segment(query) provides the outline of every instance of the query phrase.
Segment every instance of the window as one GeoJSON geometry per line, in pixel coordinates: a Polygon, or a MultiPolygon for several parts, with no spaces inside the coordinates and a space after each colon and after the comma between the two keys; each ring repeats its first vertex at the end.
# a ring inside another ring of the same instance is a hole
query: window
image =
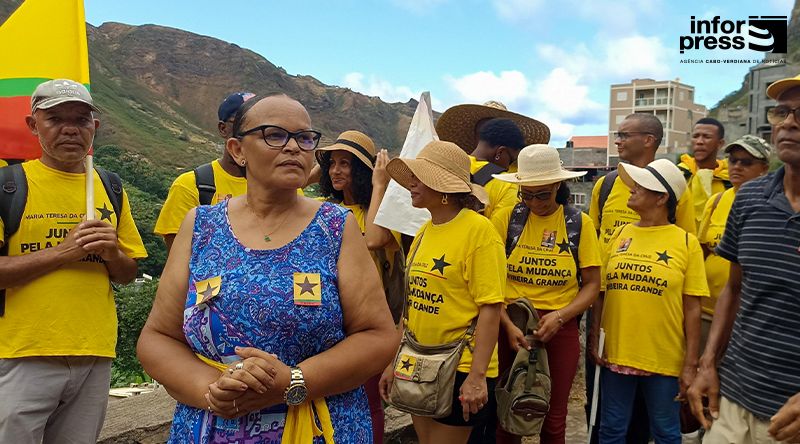
{"type": "Polygon", "coordinates": [[[587,197],[585,193],[571,193],[570,199],[575,206],[584,207],[586,204],[586,197],[587,197]]]}
{"type": "Polygon", "coordinates": [[[688,117],[689,121],[693,123],[694,121],[693,115],[693,111],[692,110],[688,110],[688,117]]]}
{"type": "Polygon", "coordinates": [[[627,101],[627,91],[618,91],[616,95],[616,101],[620,102],[627,101]]]}
{"type": "Polygon", "coordinates": [[[615,123],[618,125],[622,123],[623,120],[624,122],[625,116],[620,114],[615,117],[615,123]]]}
{"type": "Polygon", "coordinates": [[[680,101],[684,101],[685,99],[685,91],[681,91],[683,90],[679,91],[679,99],[680,101]]]}

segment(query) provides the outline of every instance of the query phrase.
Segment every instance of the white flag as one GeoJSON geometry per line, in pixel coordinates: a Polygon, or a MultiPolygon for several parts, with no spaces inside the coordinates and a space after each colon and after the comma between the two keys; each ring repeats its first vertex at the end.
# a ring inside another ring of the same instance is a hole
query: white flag
{"type": "MultiPolygon", "coordinates": [[[[420,227],[431,218],[430,214],[426,209],[414,208],[411,204],[411,193],[393,180],[391,180],[380,206],[375,219],[377,225],[412,236],[416,234],[420,227]]],[[[435,130],[429,92],[424,92],[421,96],[400,154],[401,158],[414,159],[426,144],[432,141],[439,140],[435,130]]]]}

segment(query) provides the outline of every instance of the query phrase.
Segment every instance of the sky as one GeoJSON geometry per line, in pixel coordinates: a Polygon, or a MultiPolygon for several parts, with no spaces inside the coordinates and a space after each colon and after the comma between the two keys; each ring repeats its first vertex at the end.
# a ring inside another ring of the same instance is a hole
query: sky
{"type": "Polygon", "coordinates": [[[538,118],[552,129],[551,145],[560,146],[573,135],[607,135],[610,85],[640,78],[679,80],[696,88],[696,101],[710,108],[728,93],[738,89],[751,64],[680,63],[682,59],[762,59],[765,53],[748,50],[679,50],[680,37],[689,34],[692,15],[698,19],[746,20],[750,16],[790,15],[794,0],[720,0],[701,2],[685,0],[342,0],[301,1],[245,0],[218,2],[202,0],[85,0],[86,20],[95,26],[110,21],[138,25],[155,23],[225,40],[256,52],[293,75],[310,75],[327,84],[341,86],[391,102],[404,102],[430,90],[434,109],[440,111],[458,103],[482,103],[488,100],[501,101],[512,111],[538,118]]]}

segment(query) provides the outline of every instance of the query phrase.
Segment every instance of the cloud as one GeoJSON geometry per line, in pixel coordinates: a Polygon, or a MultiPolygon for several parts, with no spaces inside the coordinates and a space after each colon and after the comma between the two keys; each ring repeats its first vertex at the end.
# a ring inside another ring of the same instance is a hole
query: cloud
{"type": "Polygon", "coordinates": [[[414,91],[410,87],[399,85],[394,85],[387,81],[372,75],[367,78],[364,74],[357,72],[352,72],[345,75],[342,86],[369,96],[380,97],[383,101],[391,103],[396,102],[406,102],[412,98],[417,99],[420,95],[421,91],[414,91]]]}
{"type": "Polygon", "coordinates": [[[457,103],[482,103],[489,100],[496,100],[505,104],[509,110],[534,117],[547,124],[551,131],[553,141],[556,146],[560,145],[571,136],[577,125],[604,124],[608,115],[604,106],[589,97],[589,86],[581,82],[580,77],[565,68],[555,68],[541,78],[530,79],[521,71],[504,71],[498,74],[488,71],[477,72],[458,77],[448,76],[444,79],[454,94],[457,103]]]}
{"type": "Polygon", "coordinates": [[[625,37],[606,39],[596,48],[590,48],[582,43],[573,49],[568,50],[554,45],[540,45],[536,50],[542,60],[556,67],[568,67],[571,72],[583,79],[607,83],[626,82],[634,78],[650,77],[655,78],[664,78],[670,76],[671,71],[669,61],[673,52],[664,45],[660,38],[637,35],[633,35],[625,37]]]}
{"type": "Polygon", "coordinates": [[[473,103],[482,103],[489,100],[497,100],[503,102],[516,102],[522,99],[528,94],[529,86],[528,80],[521,71],[503,71],[498,75],[488,71],[481,71],[457,78],[446,76],[445,81],[459,96],[462,101],[473,103]]]}

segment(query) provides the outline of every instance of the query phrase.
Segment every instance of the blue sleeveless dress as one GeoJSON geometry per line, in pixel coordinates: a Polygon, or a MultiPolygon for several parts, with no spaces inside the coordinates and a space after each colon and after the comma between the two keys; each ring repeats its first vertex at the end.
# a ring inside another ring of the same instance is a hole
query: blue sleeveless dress
{"type": "MultiPolygon", "coordinates": [[[[192,351],[215,361],[228,364],[239,360],[233,349],[237,346],[250,346],[276,354],[286,365],[293,366],[332,347],[345,338],[342,309],[339,301],[337,267],[347,210],[331,203],[323,203],[312,221],[298,237],[283,247],[272,250],[255,250],[244,247],[233,234],[228,218],[227,201],[213,206],[197,207],[191,252],[189,289],[185,306],[183,331],[192,351]],[[298,281],[295,273],[319,273],[321,304],[317,306],[295,305],[295,288],[298,281]],[[198,303],[198,291],[201,301],[210,294],[215,294],[210,300],[198,303]]],[[[280,443],[287,409],[283,404],[236,419],[226,420],[178,402],[168,443],[280,443]]],[[[372,439],[369,409],[363,386],[355,390],[326,398],[335,432],[335,443],[370,443],[372,439]]]]}

